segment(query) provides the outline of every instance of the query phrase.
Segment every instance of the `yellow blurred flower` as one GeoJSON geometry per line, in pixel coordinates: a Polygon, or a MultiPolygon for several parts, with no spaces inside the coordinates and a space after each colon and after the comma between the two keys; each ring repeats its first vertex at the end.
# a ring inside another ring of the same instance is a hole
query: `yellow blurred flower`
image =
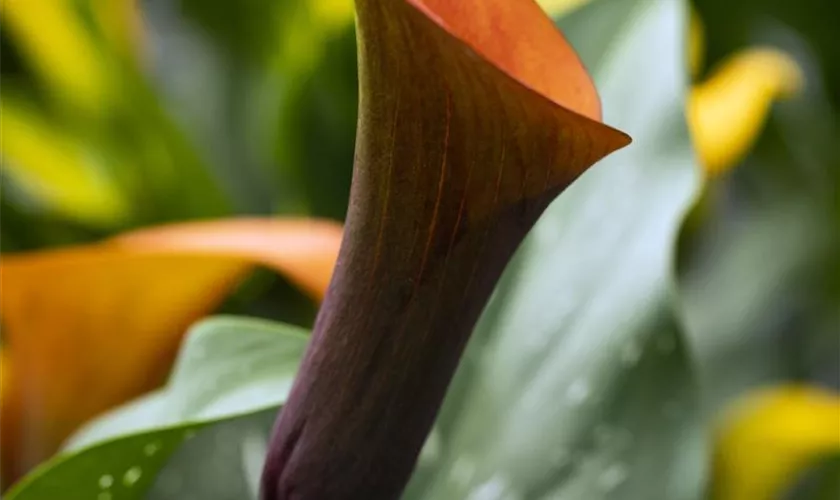
{"type": "MultiPolygon", "coordinates": [[[[790,95],[800,88],[803,82],[801,70],[791,57],[780,51],[770,48],[751,48],[735,54],[720,64],[707,79],[696,84],[692,89],[688,98],[686,113],[689,127],[701,166],[709,177],[718,175],[735,166],[749,151],[760,134],[769,115],[773,101],[790,95]]],[[[692,9],[688,33],[687,48],[691,75],[697,75],[702,65],[705,35],[701,17],[692,9]]],[[[580,6],[589,0],[538,0],[545,10],[555,18],[580,6]]]]}
{"type": "Polygon", "coordinates": [[[775,500],[791,488],[804,470],[820,458],[840,453],[840,398],[837,394],[814,388],[798,386],[782,386],[758,391],[737,402],[723,421],[717,435],[713,467],[712,500],[775,500]]]}
{"type": "Polygon", "coordinates": [[[803,78],[799,67],[788,55],[770,48],[752,48],[736,54],[722,63],[709,78],[694,87],[687,103],[687,116],[694,143],[702,165],[710,176],[720,174],[739,162],[749,150],[759,135],[769,114],[772,103],[779,98],[789,96],[801,87],[803,78]]]}

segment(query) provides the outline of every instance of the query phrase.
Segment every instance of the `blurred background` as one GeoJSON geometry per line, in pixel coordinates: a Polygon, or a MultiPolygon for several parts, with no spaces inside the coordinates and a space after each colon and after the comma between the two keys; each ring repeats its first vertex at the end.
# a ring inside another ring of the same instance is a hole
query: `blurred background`
{"type": "MultiPolygon", "coordinates": [[[[357,102],[356,53],[351,1],[343,0],[242,0],[235,5],[219,0],[3,0],[0,21],[2,95],[0,99],[0,249],[4,254],[32,252],[94,242],[132,229],[170,222],[247,215],[292,215],[344,219],[352,169],[357,102]]],[[[756,47],[769,47],[795,69],[796,77],[779,76],[755,62],[727,74],[720,84],[725,108],[740,109],[744,139],[724,153],[726,161],[704,160],[706,182],[701,197],[684,223],[677,251],[679,301],[700,366],[705,400],[712,414],[752,388],[772,383],[799,383],[840,391],[840,46],[836,37],[837,20],[831,0],[695,0],[685,49],[691,51],[691,78],[700,86],[734,55],[756,47]]],[[[257,271],[217,311],[271,318],[310,327],[318,304],[275,273],[257,271]]],[[[794,499],[829,479],[840,484],[837,459],[816,465],[790,493],[794,499]]],[[[545,1],[557,13],[573,2],[545,1]]]]}

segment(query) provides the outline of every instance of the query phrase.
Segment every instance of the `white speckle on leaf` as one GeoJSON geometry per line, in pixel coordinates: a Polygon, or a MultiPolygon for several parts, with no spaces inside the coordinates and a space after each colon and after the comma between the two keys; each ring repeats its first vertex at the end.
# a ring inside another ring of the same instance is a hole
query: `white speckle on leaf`
{"type": "Polygon", "coordinates": [[[111,487],[112,486],[114,481],[113,476],[106,474],[99,477],[98,483],[99,487],[103,489],[107,489],[111,487]]]}
{"type": "Polygon", "coordinates": [[[442,445],[440,435],[434,428],[429,435],[421,450],[419,461],[422,463],[430,463],[435,461],[440,457],[442,445]]]}
{"type": "Polygon", "coordinates": [[[494,475],[487,481],[475,488],[467,498],[469,500],[512,500],[516,498],[510,490],[506,481],[498,475],[494,475]]]}
{"type": "Polygon", "coordinates": [[[626,467],[622,464],[616,463],[605,469],[598,477],[598,485],[601,490],[605,492],[612,491],[627,480],[628,474],[626,467]]]}
{"type": "Polygon", "coordinates": [[[267,438],[260,433],[255,431],[251,431],[246,434],[242,441],[241,447],[242,467],[245,478],[251,494],[252,498],[258,498],[259,492],[260,476],[267,452],[267,438]]]}
{"type": "Polygon", "coordinates": [[[123,476],[122,482],[126,487],[130,487],[137,483],[137,481],[141,478],[142,474],[142,468],[135,466],[128,469],[123,476]]]}
{"type": "Polygon", "coordinates": [[[582,379],[577,379],[570,384],[566,391],[566,397],[571,404],[578,405],[583,403],[590,397],[590,389],[588,383],[582,379]]]}
{"type": "Polygon", "coordinates": [[[150,457],[156,454],[160,449],[162,445],[158,440],[154,442],[148,443],[144,446],[143,451],[144,455],[150,457]]]}
{"type": "Polygon", "coordinates": [[[102,491],[104,492],[100,492],[97,496],[97,500],[112,500],[112,496],[110,492],[106,491],[102,491]]]}
{"type": "Polygon", "coordinates": [[[466,485],[471,482],[475,474],[476,467],[472,460],[465,457],[458,457],[455,461],[450,472],[452,478],[457,484],[466,485]]]}

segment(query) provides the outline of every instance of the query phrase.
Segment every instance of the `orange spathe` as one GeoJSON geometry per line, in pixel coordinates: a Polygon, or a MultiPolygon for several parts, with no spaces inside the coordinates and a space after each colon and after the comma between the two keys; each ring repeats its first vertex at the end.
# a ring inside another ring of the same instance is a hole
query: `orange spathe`
{"type": "Polygon", "coordinates": [[[454,37],[465,43],[495,66],[525,86],[559,105],[596,121],[601,121],[601,104],[595,85],[575,51],[538,4],[532,0],[509,2],[491,2],[484,0],[406,0],[422,11],[454,37]]]}
{"type": "Polygon", "coordinates": [[[278,271],[318,300],[323,296],[331,275],[341,237],[341,226],[331,222],[302,220],[237,219],[172,225],[130,233],[96,244],[56,250],[5,256],[0,264],[0,311],[4,324],[2,431],[4,437],[2,451],[3,478],[8,483],[53,453],[78,426],[95,415],[157,386],[166,376],[183,333],[192,322],[213,310],[256,263],[278,271]]]}

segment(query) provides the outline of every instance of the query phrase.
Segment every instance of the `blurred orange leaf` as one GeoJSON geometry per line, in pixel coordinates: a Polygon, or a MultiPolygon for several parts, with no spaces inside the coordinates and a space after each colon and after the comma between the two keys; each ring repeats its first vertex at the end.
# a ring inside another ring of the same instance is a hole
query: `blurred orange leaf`
{"type": "Polygon", "coordinates": [[[51,454],[82,423],[101,412],[149,390],[161,383],[170,367],[179,340],[188,325],[217,306],[255,263],[278,271],[318,300],[322,297],[329,281],[341,238],[341,228],[335,222],[299,220],[239,219],[173,225],[130,233],[96,244],[58,250],[5,256],[0,264],[0,312],[4,327],[2,407],[0,414],[4,439],[2,450],[3,477],[6,485],[51,454]]]}

